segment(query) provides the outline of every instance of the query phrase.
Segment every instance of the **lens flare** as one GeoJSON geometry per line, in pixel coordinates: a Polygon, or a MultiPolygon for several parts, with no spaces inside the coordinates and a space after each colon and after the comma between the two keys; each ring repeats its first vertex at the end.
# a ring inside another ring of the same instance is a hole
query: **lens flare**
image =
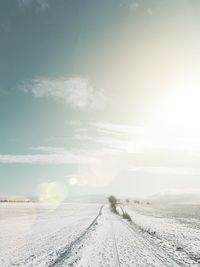
{"type": "Polygon", "coordinates": [[[60,203],[64,201],[67,195],[67,188],[65,184],[64,183],[55,181],[55,182],[44,183],[40,184],[39,189],[39,196],[40,202],[57,203],[59,204],[60,203]]]}

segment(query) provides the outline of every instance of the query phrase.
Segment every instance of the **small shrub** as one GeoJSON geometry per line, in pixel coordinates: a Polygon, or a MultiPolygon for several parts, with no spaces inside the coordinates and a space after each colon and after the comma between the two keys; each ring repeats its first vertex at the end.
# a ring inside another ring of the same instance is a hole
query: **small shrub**
{"type": "Polygon", "coordinates": [[[132,222],[131,216],[126,212],[123,212],[122,217],[130,222],[132,222]]]}
{"type": "Polygon", "coordinates": [[[154,236],[156,235],[156,232],[151,230],[152,229],[147,229],[146,231],[149,235],[154,236]]]}

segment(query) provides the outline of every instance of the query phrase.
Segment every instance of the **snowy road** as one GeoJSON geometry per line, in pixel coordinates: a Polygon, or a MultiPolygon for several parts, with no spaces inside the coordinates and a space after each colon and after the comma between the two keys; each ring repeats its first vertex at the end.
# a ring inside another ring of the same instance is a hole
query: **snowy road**
{"type": "MultiPolygon", "coordinates": [[[[100,222],[98,227],[89,240],[83,240],[83,249],[79,253],[80,261],[74,266],[110,266],[123,267],[128,266],[132,267],[136,266],[141,267],[149,266],[154,267],[173,267],[184,266],[180,265],[174,261],[160,248],[157,245],[150,242],[140,233],[131,225],[127,222],[123,220],[118,216],[111,214],[108,209],[104,208],[103,214],[100,222]]],[[[68,266],[67,264],[62,266],[68,266]]]]}
{"type": "Polygon", "coordinates": [[[114,230],[116,238],[120,262],[120,266],[172,266],[176,267],[180,266],[171,259],[169,257],[165,252],[159,249],[156,245],[151,243],[142,236],[141,233],[138,233],[137,230],[132,227],[127,223],[117,218],[113,221],[114,230]]]}
{"type": "Polygon", "coordinates": [[[101,205],[97,204],[65,204],[55,209],[50,206],[35,205],[34,207],[29,205],[25,206],[21,205],[0,207],[1,217],[0,224],[0,236],[1,240],[0,245],[0,267],[7,267],[13,266],[24,267],[66,267],[70,266],[83,267],[166,267],[190,266],[195,267],[200,265],[182,262],[176,259],[171,255],[160,245],[139,230],[137,226],[122,219],[121,217],[110,212],[108,205],[101,209],[101,205]],[[5,214],[9,215],[6,219],[5,214]]]}

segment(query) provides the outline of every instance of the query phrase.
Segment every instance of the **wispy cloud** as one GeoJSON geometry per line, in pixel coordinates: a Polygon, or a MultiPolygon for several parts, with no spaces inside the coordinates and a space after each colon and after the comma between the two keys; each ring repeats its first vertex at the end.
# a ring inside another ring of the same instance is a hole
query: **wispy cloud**
{"type": "Polygon", "coordinates": [[[140,173],[157,174],[163,175],[161,174],[168,175],[199,175],[200,173],[200,169],[196,168],[182,167],[166,167],[160,166],[156,167],[148,166],[143,166],[139,167],[135,167],[128,169],[128,171],[140,173]]]}
{"type": "Polygon", "coordinates": [[[8,33],[10,29],[10,22],[3,22],[5,23],[1,23],[0,26],[0,32],[8,33]]]}
{"type": "Polygon", "coordinates": [[[133,1],[129,3],[129,7],[130,9],[135,11],[136,10],[140,7],[139,6],[138,2],[133,1]]]}
{"type": "Polygon", "coordinates": [[[29,7],[34,6],[37,13],[38,13],[45,10],[49,8],[49,0],[18,0],[19,5],[21,8],[25,8],[29,7]]]}
{"type": "Polygon", "coordinates": [[[150,136],[151,134],[149,129],[143,127],[124,124],[118,124],[107,122],[102,122],[92,123],[89,125],[95,129],[97,137],[95,138],[96,142],[100,144],[106,148],[108,148],[112,149],[114,154],[121,152],[122,153],[140,153],[142,148],[141,146],[146,138],[146,136],[150,136]]]}
{"type": "MultiPolygon", "coordinates": [[[[86,167],[98,162],[112,161],[116,163],[115,168],[126,170],[130,170],[141,173],[179,175],[179,174],[192,175],[199,173],[198,168],[200,152],[200,138],[182,138],[179,136],[171,136],[155,129],[151,129],[132,125],[121,124],[117,124],[109,122],[95,122],[86,124],[75,123],[76,126],[72,135],[67,137],[74,141],[74,147],[70,150],[66,150],[65,146],[45,146],[29,147],[30,153],[23,155],[0,155],[0,163],[9,164],[13,163],[36,164],[72,164],[81,165],[86,167]]],[[[60,139],[57,144],[61,145],[60,139]]]]}
{"type": "Polygon", "coordinates": [[[149,8],[148,7],[147,12],[149,15],[153,15],[153,12],[151,8],[149,8]]]}
{"type": "Polygon", "coordinates": [[[65,152],[61,153],[57,153],[41,154],[11,155],[0,155],[0,164],[52,164],[56,165],[63,164],[85,164],[92,163],[96,161],[95,158],[83,154],[83,155],[68,152],[65,152]]]}
{"type": "Polygon", "coordinates": [[[77,108],[81,110],[86,109],[98,109],[103,107],[105,103],[105,97],[102,92],[95,89],[88,78],[80,77],[72,77],[70,78],[49,79],[47,78],[39,78],[26,82],[24,82],[21,88],[24,92],[30,92],[36,97],[50,97],[63,102],[68,105],[74,108],[77,108]]]}
{"type": "Polygon", "coordinates": [[[97,130],[105,133],[109,133],[117,135],[132,134],[137,134],[135,135],[141,134],[139,135],[147,133],[148,129],[143,127],[137,126],[128,125],[124,124],[119,124],[107,122],[98,122],[96,123],[91,123],[91,126],[96,127],[97,130]]]}
{"type": "Polygon", "coordinates": [[[43,146],[39,146],[35,147],[30,147],[30,150],[43,152],[48,153],[53,153],[57,154],[64,153],[67,151],[62,147],[58,147],[44,146],[43,146]]]}
{"type": "Polygon", "coordinates": [[[101,143],[112,147],[119,148],[123,149],[123,151],[136,153],[134,152],[155,151],[163,150],[170,151],[182,151],[199,156],[200,154],[200,139],[199,137],[179,135],[176,133],[170,133],[162,129],[156,128],[143,127],[131,125],[110,123],[111,122],[98,122],[96,123],[92,123],[90,124],[99,134],[96,140],[101,143]]]}
{"type": "Polygon", "coordinates": [[[124,7],[129,9],[133,11],[135,11],[139,8],[139,4],[138,1],[132,0],[122,0],[120,5],[122,6],[120,7],[124,7]]]}

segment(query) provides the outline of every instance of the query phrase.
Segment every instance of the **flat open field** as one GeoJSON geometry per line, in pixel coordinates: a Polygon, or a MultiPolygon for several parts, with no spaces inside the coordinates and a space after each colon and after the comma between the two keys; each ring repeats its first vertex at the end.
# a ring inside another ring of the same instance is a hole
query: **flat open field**
{"type": "Polygon", "coordinates": [[[131,216],[133,223],[128,222],[121,217],[110,212],[108,205],[101,206],[101,204],[73,204],[66,203],[59,206],[47,204],[23,203],[0,203],[0,266],[5,267],[15,266],[40,267],[44,266],[48,267],[59,266],[81,266],[85,267],[106,266],[154,266],[158,267],[163,266],[200,266],[199,260],[200,250],[200,238],[199,219],[192,217],[186,219],[184,215],[181,222],[181,215],[177,218],[162,210],[151,206],[150,207],[131,205],[123,207],[131,216]]]}

